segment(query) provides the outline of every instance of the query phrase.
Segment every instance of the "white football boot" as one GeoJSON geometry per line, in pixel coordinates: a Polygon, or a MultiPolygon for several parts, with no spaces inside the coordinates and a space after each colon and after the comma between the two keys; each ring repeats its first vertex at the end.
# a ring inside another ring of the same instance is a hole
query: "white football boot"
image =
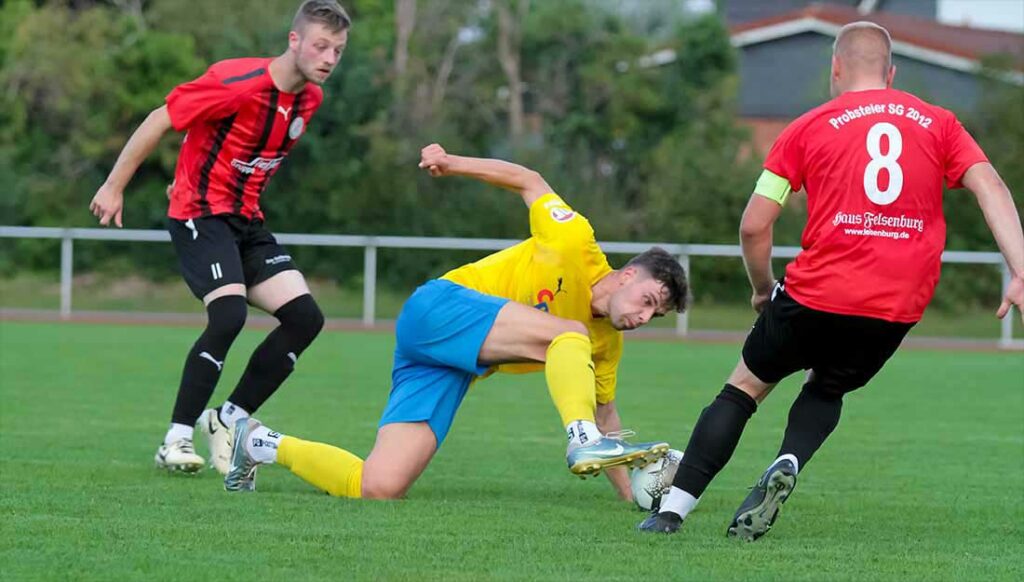
{"type": "Polygon", "coordinates": [[[160,446],[154,458],[157,467],[173,472],[181,472],[191,474],[199,472],[205,465],[204,459],[195,453],[192,439],[183,438],[160,446]]]}
{"type": "Polygon", "coordinates": [[[222,424],[217,409],[207,409],[202,413],[197,421],[197,426],[201,433],[206,436],[211,464],[222,475],[227,475],[230,468],[233,448],[233,430],[222,424]]]}

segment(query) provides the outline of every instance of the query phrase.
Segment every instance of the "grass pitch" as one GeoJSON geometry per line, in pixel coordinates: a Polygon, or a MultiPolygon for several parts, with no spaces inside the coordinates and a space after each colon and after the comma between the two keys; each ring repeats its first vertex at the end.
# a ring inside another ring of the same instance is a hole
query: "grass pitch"
{"type": "MultiPolygon", "coordinates": [[[[255,495],[228,495],[212,469],[193,477],[165,475],[152,467],[152,457],[166,427],[184,356],[199,331],[193,328],[16,323],[0,322],[0,579],[176,580],[204,578],[230,580],[434,580],[565,579],[624,580],[1024,580],[1024,357],[1019,353],[900,351],[872,384],[847,398],[840,427],[808,467],[770,535],[751,545],[725,539],[725,527],[745,492],[776,452],[798,378],[782,384],[752,419],[735,455],[676,537],[640,536],[632,530],[644,515],[616,499],[604,479],[580,482],[564,468],[564,437],[540,375],[491,378],[471,390],[440,453],[405,502],[364,502],[328,498],[278,466],[262,468],[255,495]]],[[[376,423],[387,397],[392,339],[389,334],[327,332],[305,353],[295,374],[258,415],[270,426],[287,434],[338,444],[364,456],[372,444],[376,423]]],[[[700,411],[720,389],[738,354],[738,346],[628,341],[621,373],[618,403],[625,424],[645,439],[664,438],[681,449],[700,411]]],[[[214,402],[226,398],[263,331],[245,332],[233,348],[214,402]]]]}

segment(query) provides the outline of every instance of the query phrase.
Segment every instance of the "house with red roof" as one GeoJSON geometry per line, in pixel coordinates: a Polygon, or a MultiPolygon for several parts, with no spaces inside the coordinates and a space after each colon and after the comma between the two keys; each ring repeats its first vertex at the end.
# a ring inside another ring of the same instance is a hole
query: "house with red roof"
{"type": "Polygon", "coordinates": [[[817,3],[795,0],[731,0],[723,4],[721,11],[729,27],[732,44],[738,49],[740,82],[739,113],[754,130],[756,148],[764,153],[788,121],[829,99],[828,80],[832,45],[842,25],[859,20],[872,21],[888,29],[892,38],[894,62],[897,68],[895,88],[912,92],[924,99],[962,114],[971,112],[981,103],[985,87],[983,67],[993,58],[1000,58],[1005,67],[998,77],[1003,82],[1024,85],[1024,34],[944,24],[937,21],[936,0],[852,0],[817,3]]]}

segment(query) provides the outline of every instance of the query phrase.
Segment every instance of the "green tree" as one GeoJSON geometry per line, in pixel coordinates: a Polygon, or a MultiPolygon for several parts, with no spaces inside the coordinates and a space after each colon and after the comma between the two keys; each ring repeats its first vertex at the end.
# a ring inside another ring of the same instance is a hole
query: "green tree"
{"type": "MultiPolygon", "coordinates": [[[[17,224],[79,226],[93,223],[87,209],[89,196],[99,184],[129,133],[159,101],[176,80],[194,74],[201,66],[193,52],[190,38],[146,30],[130,15],[101,5],[77,10],[57,5],[37,9],[19,2],[3,8],[3,28],[11,33],[3,45],[4,60],[0,73],[4,130],[0,130],[0,173],[12,176],[13,187],[4,209],[5,219],[17,224]]],[[[166,200],[162,191],[172,176],[174,147],[169,143],[141,170],[132,187],[134,193],[128,210],[137,226],[150,227],[160,224],[166,200]]],[[[53,263],[45,246],[22,240],[16,252],[32,264],[53,263]]],[[[87,252],[80,257],[88,263],[87,252]]]]}
{"type": "MultiPolygon", "coordinates": [[[[509,158],[540,170],[579,210],[590,217],[603,240],[655,238],[667,241],[734,242],[735,225],[754,176],[747,176],[746,135],[734,119],[735,59],[724,27],[715,18],[684,22],[668,42],[681,57],[669,66],[648,66],[644,58],[665,45],[664,29],[654,43],[639,25],[608,3],[451,0],[441,2],[363,0],[348,7],[355,23],[339,71],[325,84],[325,103],[261,200],[271,228],[278,232],[432,235],[521,238],[528,235],[525,209],[516,197],[470,180],[433,180],[415,168],[420,147],[436,140],[458,153],[509,158]]],[[[288,26],[297,4],[294,0],[241,1],[155,0],[144,3],[5,4],[2,9],[0,86],[5,99],[0,144],[0,176],[10,177],[15,195],[4,199],[5,223],[92,225],[86,205],[132,131],[175,85],[199,75],[210,63],[223,58],[278,54],[285,49],[288,26]]],[[[128,187],[126,217],[131,227],[160,228],[164,225],[165,195],[180,137],[168,137],[128,187]]],[[[386,253],[382,278],[406,286],[480,253],[386,253]]],[[[302,266],[308,273],[354,281],[361,269],[358,253],[302,248],[302,266]]],[[[142,258],[151,250],[139,245],[112,253],[138,266],[173,275],[173,270],[142,258]]],[[[81,267],[88,267],[101,259],[98,251],[78,254],[81,267]]],[[[55,253],[39,251],[36,264],[53,264],[55,253]]]]}

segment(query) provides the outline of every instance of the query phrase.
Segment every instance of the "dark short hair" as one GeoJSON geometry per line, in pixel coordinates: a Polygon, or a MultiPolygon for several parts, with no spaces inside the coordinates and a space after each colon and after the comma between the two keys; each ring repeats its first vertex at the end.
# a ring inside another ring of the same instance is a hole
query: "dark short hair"
{"type": "Polygon", "coordinates": [[[676,257],[660,247],[653,247],[643,253],[632,258],[624,267],[637,267],[644,270],[664,285],[668,293],[668,303],[679,313],[684,312],[688,306],[689,294],[687,275],[685,270],[676,257]]]}
{"type": "Polygon", "coordinates": [[[312,23],[318,23],[323,25],[335,34],[351,27],[351,19],[339,3],[335,0],[306,0],[299,8],[293,20],[292,29],[297,31],[312,23]]]}

